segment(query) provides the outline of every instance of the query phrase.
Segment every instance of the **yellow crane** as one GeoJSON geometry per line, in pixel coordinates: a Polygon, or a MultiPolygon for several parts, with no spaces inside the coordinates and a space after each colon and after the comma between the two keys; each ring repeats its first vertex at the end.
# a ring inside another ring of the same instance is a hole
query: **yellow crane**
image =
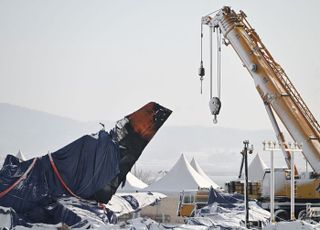
{"type": "MultiPolygon", "coordinates": [[[[283,147],[283,151],[288,168],[290,168],[291,153],[284,149],[288,149],[284,136],[279,127],[276,114],[294,141],[302,145],[303,151],[305,158],[313,169],[313,173],[309,175],[307,179],[299,179],[298,172],[295,167],[295,173],[297,178],[296,185],[296,202],[302,204],[307,202],[311,202],[320,204],[320,195],[316,188],[319,186],[320,164],[320,125],[280,65],[274,59],[271,54],[261,40],[259,36],[247,20],[246,14],[241,11],[237,13],[229,7],[226,6],[221,9],[213,16],[208,15],[202,18],[202,25],[206,25],[210,27],[211,32],[215,31],[219,34],[218,37],[222,35],[223,43],[228,46],[229,45],[236,51],[244,66],[248,71],[253,79],[257,90],[263,102],[279,142],[284,143],[283,147]]],[[[290,183],[284,183],[282,188],[275,192],[277,197],[290,197],[290,183]]],[[[204,72],[201,59],[201,65],[199,73],[202,81],[204,72]]],[[[210,102],[210,106],[217,105],[210,102]]],[[[212,114],[216,116],[218,113],[212,114]]],[[[302,210],[298,208],[298,212],[302,210]]]]}

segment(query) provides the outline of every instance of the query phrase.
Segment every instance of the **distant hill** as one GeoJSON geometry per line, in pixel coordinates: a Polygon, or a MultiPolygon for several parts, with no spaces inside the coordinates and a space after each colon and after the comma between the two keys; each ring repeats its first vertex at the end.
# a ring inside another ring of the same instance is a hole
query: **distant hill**
{"type": "MultiPolygon", "coordinates": [[[[240,151],[243,149],[243,140],[248,139],[254,144],[255,148],[261,152],[261,144],[263,140],[274,140],[274,135],[272,131],[267,130],[253,131],[216,127],[191,127],[172,127],[164,126],[147,147],[137,163],[137,167],[147,170],[151,170],[156,171],[162,169],[168,170],[172,166],[183,152],[189,160],[193,155],[205,170],[212,176],[227,175],[234,175],[238,172],[241,159],[240,151]]],[[[31,157],[45,154],[49,151],[54,151],[62,147],[85,134],[97,132],[101,128],[97,121],[87,122],[83,122],[30,109],[8,104],[0,103],[0,157],[4,158],[6,154],[11,153],[16,154],[20,149],[26,157],[31,157]]],[[[104,122],[108,128],[113,127],[115,122],[105,121],[104,122]]]]}
{"type": "MultiPolygon", "coordinates": [[[[19,149],[28,157],[45,154],[49,151],[54,151],[85,134],[90,133],[97,132],[101,127],[98,122],[81,122],[71,119],[43,112],[21,107],[3,103],[0,103],[0,154],[3,155],[9,153],[16,153],[19,149]]],[[[111,123],[104,121],[108,127],[111,123]]]]}

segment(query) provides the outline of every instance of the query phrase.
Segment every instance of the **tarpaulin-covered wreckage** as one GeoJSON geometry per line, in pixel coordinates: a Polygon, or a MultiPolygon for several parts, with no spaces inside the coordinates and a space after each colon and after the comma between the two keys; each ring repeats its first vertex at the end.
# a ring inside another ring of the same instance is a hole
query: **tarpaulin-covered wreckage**
{"type": "Polygon", "coordinates": [[[28,223],[45,223],[49,224],[64,223],[69,226],[76,226],[82,219],[74,212],[61,203],[60,197],[73,196],[79,199],[91,200],[97,202],[108,203],[120,184],[125,182],[126,175],[140,156],[144,148],[170,115],[172,111],[154,102],[150,102],[135,112],[118,121],[113,129],[109,132],[102,130],[94,135],[86,135],[57,151],[40,157],[21,162],[18,158],[8,154],[0,172],[0,206],[11,208],[13,225],[21,225],[28,226],[28,223]]]}
{"type": "MultiPolygon", "coordinates": [[[[215,227],[218,229],[247,229],[245,226],[245,211],[244,195],[235,193],[233,194],[229,194],[215,189],[211,187],[209,194],[208,202],[208,206],[204,207],[201,209],[197,210],[195,216],[191,218],[189,218],[187,223],[190,224],[215,227]]],[[[249,203],[249,220],[253,226],[265,226],[269,223],[270,219],[270,213],[259,206],[256,201],[252,200],[249,203]]]]}

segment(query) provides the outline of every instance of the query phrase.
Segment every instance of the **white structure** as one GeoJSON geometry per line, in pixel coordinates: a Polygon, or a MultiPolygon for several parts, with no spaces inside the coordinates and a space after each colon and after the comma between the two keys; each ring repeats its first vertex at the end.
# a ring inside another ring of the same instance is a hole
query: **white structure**
{"type": "Polygon", "coordinates": [[[151,192],[155,191],[164,192],[180,192],[183,190],[198,189],[199,187],[204,188],[210,188],[211,184],[196,171],[190,164],[186,159],[182,153],[180,158],[168,173],[164,177],[157,181],[152,184],[144,190],[151,191],[151,192]]]}
{"type": "Polygon", "coordinates": [[[122,189],[120,185],[117,191],[118,192],[132,192],[139,191],[147,187],[148,185],[139,179],[130,172],[129,171],[126,177],[126,182],[124,187],[122,189]]]}
{"type": "Polygon", "coordinates": [[[255,157],[251,162],[248,168],[248,173],[249,181],[257,182],[258,181],[262,181],[265,173],[268,168],[267,166],[261,158],[258,153],[257,153],[255,157]]]}
{"type": "Polygon", "coordinates": [[[159,193],[138,192],[132,193],[118,193],[117,191],[117,193],[113,195],[110,201],[105,206],[109,209],[113,211],[117,216],[119,216],[137,211],[139,209],[141,209],[165,198],[166,198],[166,195],[159,193]],[[139,207],[135,210],[125,198],[124,200],[124,196],[131,196],[135,198],[138,201],[139,207]]]}
{"type": "Polygon", "coordinates": [[[22,154],[23,153],[19,150],[17,154],[16,153],[16,157],[20,159],[21,161],[25,161],[28,159],[22,154]]]}
{"type": "Polygon", "coordinates": [[[213,181],[211,179],[202,169],[198,163],[195,159],[194,156],[192,160],[190,163],[191,166],[205,179],[210,183],[212,187],[216,189],[220,187],[219,185],[218,185],[213,181]]]}
{"type": "Polygon", "coordinates": [[[153,180],[152,181],[154,182],[159,180],[163,177],[169,172],[165,170],[161,170],[152,178],[153,180]]]}

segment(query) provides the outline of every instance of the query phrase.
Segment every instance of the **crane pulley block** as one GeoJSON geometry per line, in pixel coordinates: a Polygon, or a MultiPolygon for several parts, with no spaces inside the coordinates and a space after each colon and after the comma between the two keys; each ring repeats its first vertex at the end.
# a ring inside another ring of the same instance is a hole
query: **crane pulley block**
{"type": "Polygon", "coordinates": [[[209,107],[212,115],[218,115],[220,111],[221,107],[221,102],[219,98],[217,97],[212,97],[209,102],[209,107]]]}

